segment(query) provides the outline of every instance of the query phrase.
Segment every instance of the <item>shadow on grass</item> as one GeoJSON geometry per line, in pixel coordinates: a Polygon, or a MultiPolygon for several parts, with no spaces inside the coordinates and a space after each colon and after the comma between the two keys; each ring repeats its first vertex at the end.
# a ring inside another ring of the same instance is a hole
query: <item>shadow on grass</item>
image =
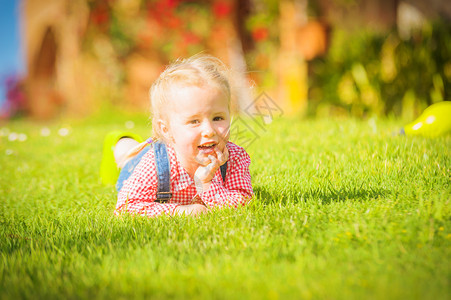
{"type": "Polygon", "coordinates": [[[267,204],[272,203],[285,203],[292,202],[297,203],[301,201],[317,200],[325,204],[342,201],[361,201],[375,199],[390,194],[390,192],[386,190],[378,188],[365,188],[363,185],[350,187],[346,186],[336,188],[330,185],[321,186],[304,190],[295,188],[288,190],[277,190],[262,186],[254,186],[254,192],[257,199],[262,202],[267,204]]]}

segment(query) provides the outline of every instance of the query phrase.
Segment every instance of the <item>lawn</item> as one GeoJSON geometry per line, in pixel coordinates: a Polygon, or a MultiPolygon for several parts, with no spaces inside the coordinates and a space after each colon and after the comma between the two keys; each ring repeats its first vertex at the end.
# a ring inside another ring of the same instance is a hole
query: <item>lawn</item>
{"type": "MultiPolygon", "coordinates": [[[[451,299],[451,135],[433,139],[397,136],[391,134],[403,123],[395,120],[315,120],[277,119],[270,124],[242,131],[233,138],[244,144],[252,159],[251,172],[256,196],[248,206],[234,210],[217,211],[200,217],[164,217],[153,219],[113,215],[116,194],[114,188],[100,185],[98,174],[103,136],[110,130],[134,125],[132,130],[145,136],[149,130],[146,116],[114,116],[47,124],[18,121],[0,125],[0,254],[0,299],[32,298],[37,299],[199,298],[212,299],[451,299]]],[[[243,128],[253,121],[241,119],[243,128]]]]}

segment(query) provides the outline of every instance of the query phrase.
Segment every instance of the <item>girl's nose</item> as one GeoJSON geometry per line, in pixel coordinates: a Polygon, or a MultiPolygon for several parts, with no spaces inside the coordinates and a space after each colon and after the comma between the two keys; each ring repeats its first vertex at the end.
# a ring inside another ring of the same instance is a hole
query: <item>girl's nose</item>
{"type": "Polygon", "coordinates": [[[202,135],[205,137],[210,137],[214,135],[214,130],[212,124],[210,122],[206,122],[203,124],[202,131],[202,135]]]}

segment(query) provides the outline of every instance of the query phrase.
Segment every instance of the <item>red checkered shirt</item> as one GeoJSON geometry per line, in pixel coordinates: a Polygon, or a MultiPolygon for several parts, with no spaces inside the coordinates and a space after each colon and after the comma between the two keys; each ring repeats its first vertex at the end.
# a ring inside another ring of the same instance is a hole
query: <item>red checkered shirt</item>
{"type": "Polygon", "coordinates": [[[211,182],[210,188],[201,194],[197,194],[194,181],[180,164],[176,158],[175,150],[169,146],[167,148],[168,156],[170,161],[171,187],[172,197],[168,203],[161,203],[155,202],[158,182],[156,172],[155,160],[153,151],[148,151],[141,160],[130,177],[125,181],[123,186],[118,195],[118,199],[116,209],[116,214],[122,211],[126,211],[130,213],[153,217],[163,214],[173,215],[176,207],[180,205],[185,205],[202,202],[209,208],[229,206],[236,207],[246,204],[253,196],[253,192],[251,184],[251,177],[249,172],[250,158],[244,149],[228,141],[227,147],[229,152],[229,158],[227,164],[227,171],[226,180],[224,183],[219,168],[211,182]]]}

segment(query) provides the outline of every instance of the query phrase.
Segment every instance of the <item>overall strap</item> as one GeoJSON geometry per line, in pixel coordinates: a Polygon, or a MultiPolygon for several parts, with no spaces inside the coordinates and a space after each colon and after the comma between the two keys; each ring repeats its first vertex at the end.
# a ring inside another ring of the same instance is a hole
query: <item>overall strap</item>
{"type": "MultiPolygon", "coordinates": [[[[171,199],[172,195],[170,188],[170,164],[166,146],[164,143],[158,142],[153,142],[153,148],[154,150],[156,167],[158,183],[158,188],[155,202],[163,203],[167,203],[171,199]]],[[[226,179],[227,165],[226,161],[220,168],[222,178],[224,183],[226,179]]]]}
{"type": "Polygon", "coordinates": [[[224,185],[225,184],[226,176],[227,166],[227,162],[226,162],[221,166],[220,167],[221,174],[223,181],[224,185]]]}
{"type": "Polygon", "coordinates": [[[158,182],[158,188],[155,202],[163,203],[167,203],[171,199],[172,195],[170,188],[170,164],[167,152],[166,145],[159,142],[152,143],[153,144],[158,182]]]}

